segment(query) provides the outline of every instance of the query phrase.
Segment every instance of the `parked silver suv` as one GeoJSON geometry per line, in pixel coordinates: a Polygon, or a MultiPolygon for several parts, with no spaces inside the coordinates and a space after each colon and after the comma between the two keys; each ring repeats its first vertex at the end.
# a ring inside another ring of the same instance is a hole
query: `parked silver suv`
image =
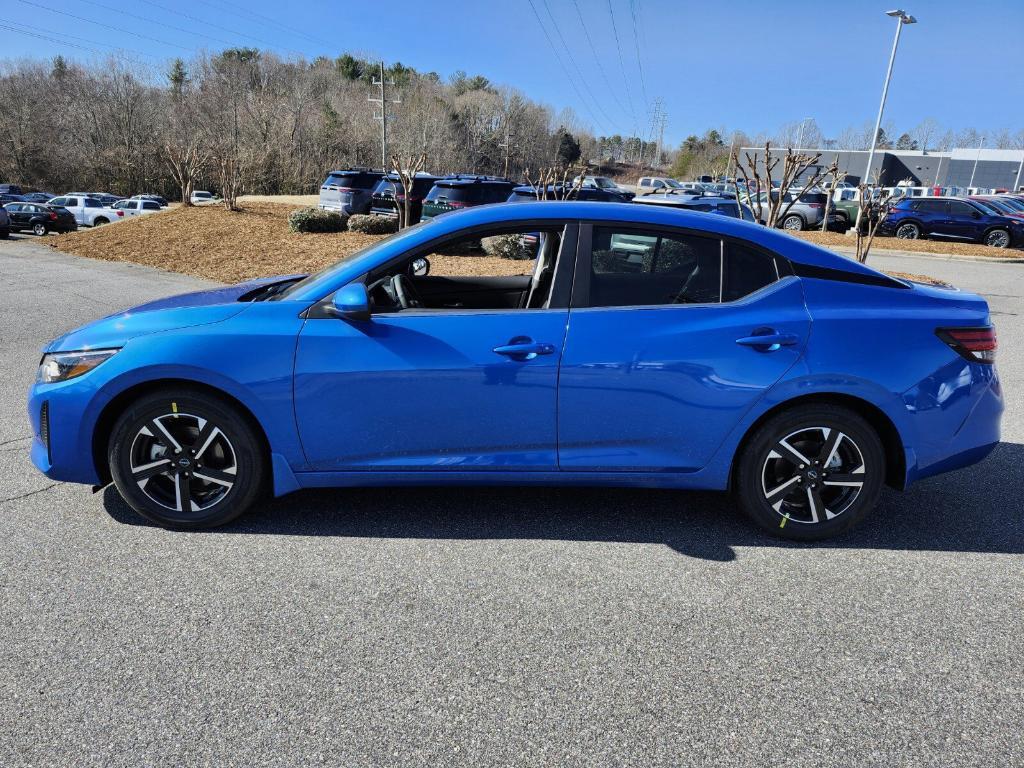
{"type": "MultiPolygon", "coordinates": [[[[800,231],[821,226],[825,215],[827,196],[826,192],[814,191],[799,193],[788,192],[783,200],[780,213],[785,212],[777,223],[777,227],[791,231],[800,231]]],[[[770,205],[767,192],[762,192],[760,196],[752,199],[750,205],[762,224],[766,223],[770,205]]],[[[833,207],[829,214],[829,225],[838,224],[838,216],[833,207]]],[[[777,199],[777,191],[772,192],[773,199],[777,199]]]]}
{"type": "Polygon", "coordinates": [[[366,169],[357,168],[353,169],[330,171],[326,179],[321,186],[318,207],[322,209],[350,214],[369,214],[372,202],[372,192],[383,176],[383,172],[366,169]]]}

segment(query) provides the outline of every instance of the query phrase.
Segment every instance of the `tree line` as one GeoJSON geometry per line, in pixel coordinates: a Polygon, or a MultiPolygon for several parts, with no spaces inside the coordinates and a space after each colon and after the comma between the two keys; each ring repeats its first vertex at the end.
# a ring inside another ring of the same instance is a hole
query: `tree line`
{"type": "MultiPolygon", "coordinates": [[[[217,191],[230,207],[238,194],[299,194],[316,192],[327,170],[352,166],[381,166],[380,124],[368,99],[377,95],[378,64],[346,54],[335,59],[289,60],[252,48],[236,48],[171,62],[165,71],[156,73],[118,58],[89,64],[64,60],[7,62],[0,67],[0,179],[59,193],[74,189],[128,194],[147,191],[186,201],[193,187],[217,191]]],[[[493,174],[523,179],[526,170],[574,163],[600,154],[598,142],[569,109],[558,112],[509,87],[496,86],[483,77],[457,72],[447,79],[395,63],[385,69],[389,103],[388,154],[425,155],[429,172],[493,174]]]]}

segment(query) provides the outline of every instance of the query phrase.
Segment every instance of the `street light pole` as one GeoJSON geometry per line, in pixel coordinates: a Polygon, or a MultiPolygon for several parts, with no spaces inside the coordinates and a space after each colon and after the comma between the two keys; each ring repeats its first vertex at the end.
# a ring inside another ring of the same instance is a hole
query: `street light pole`
{"type": "Polygon", "coordinates": [[[797,145],[797,149],[801,149],[802,145],[804,133],[804,129],[807,122],[814,119],[811,117],[806,117],[801,121],[797,145]]]}
{"type": "MultiPolygon", "coordinates": [[[[916,18],[902,10],[898,9],[886,12],[889,16],[897,18],[897,27],[884,84],[878,113],[870,147],[863,183],[868,183],[870,179],[870,174],[882,120],[885,105],[901,31],[903,25],[916,23],[916,18]]],[[[857,219],[855,227],[858,232],[862,213],[863,206],[859,206],[857,219]]]]}
{"type": "Polygon", "coordinates": [[[982,136],[979,145],[976,156],[976,159],[972,169],[972,173],[968,187],[974,187],[974,182],[975,176],[982,149],[984,144],[985,138],[986,137],[982,136]]]}

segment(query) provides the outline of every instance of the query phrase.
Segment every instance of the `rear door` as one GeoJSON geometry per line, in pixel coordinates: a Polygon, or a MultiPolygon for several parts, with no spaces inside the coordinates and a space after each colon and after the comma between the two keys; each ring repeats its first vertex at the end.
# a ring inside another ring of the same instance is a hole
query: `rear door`
{"type": "Polygon", "coordinates": [[[679,230],[622,225],[582,228],[568,332],[559,377],[558,422],[560,469],[575,471],[694,471],[706,465],[724,438],[750,408],[801,356],[810,328],[799,279],[787,275],[788,263],[746,242],[679,230]]]}

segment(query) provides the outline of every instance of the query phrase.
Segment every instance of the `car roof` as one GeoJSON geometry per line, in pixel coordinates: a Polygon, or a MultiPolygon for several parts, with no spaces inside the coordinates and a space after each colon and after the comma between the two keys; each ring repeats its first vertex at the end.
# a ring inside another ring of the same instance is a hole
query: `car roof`
{"type": "Polygon", "coordinates": [[[467,186],[475,184],[499,184],[505,186],[511,186],[515,183],[509,180],[497,177],[481,176],[455,176],[438,179],[435,183],[439,186],[467,186]]]}

